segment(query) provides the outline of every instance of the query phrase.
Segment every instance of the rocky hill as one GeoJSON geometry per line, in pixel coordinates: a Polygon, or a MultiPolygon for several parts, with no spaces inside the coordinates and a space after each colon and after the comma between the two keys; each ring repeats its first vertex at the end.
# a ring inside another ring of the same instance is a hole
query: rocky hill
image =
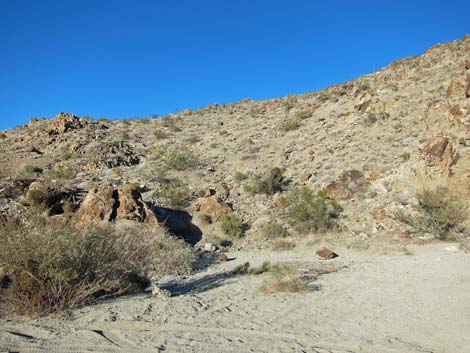
{"type": "MultiPolygon", "coordinates": [[[[97,220],[120,221],[165,227],[195,243],[201,240],[228,237],[224,232],[233,235],[238,246],[261,246],[271,234],[296,236],[332,229],[336,238],[345,240],[350,246],[365,247],[375,238],[403,241],[432,239],[438,235],[399,219],[398,214],[414,214],[422,203],[418,195],[424,188],[439,189],[442,193],[462,196],[461,205],[465,208],[470,170],[470,36],[461,40],[435,46],[420,56],[397,61],[385,68],[352,81],[336,85],[319,92],[262,101],[246,99],[238,103],[223,105],[214,104],[198,111],[185,110],[162,118],[111,121],[77,117],[73,114],[61,113],[52,119],[33,117],[27,125],[0,133],[0,206],[4,222],[19,222],[26,210],[39,205],[49,214],[51,223],[71,222],[78,227],[97,220]],[[335,221],[335,227],[297,227],[299,218],[292,220],[292,195],[303,191],[302,185],[318,197],[335,221]],[[223,215],[233,213],[234,218],[224,217],[225,226],[220,226],[223,215]],[[240,234],[229,227],[238,227],[238,219],[242,222],[240,234]]],[[[466,242],[466,220],[454,232],[466,242]]]]}

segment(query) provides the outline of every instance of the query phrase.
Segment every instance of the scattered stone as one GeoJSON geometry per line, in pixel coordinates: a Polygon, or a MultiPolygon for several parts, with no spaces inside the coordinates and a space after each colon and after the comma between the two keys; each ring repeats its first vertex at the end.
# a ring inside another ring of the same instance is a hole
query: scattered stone
{"type": "Polygon", "coordinates": [[[152,296],[153,298],[162,299],[170,298],[171,296],[171,292],[165,289],[163,289],[158,286],[154,286],[152,290],[152,296]]]}
{"type": "Polygon", "coordinates": [[[332,251],[331,249],[325,247],[318,250],[317,249],[316,255],[319,259],[323,260],[327,260],[335,258],[339,256],[339,255],[332,251]]]}
{"type": "Polygon", "coordinates": [[[205,252],[211,253],[216,251],[217,249],[217,248],[214,244],[210,243],[205,243],[203,248],[205,252]]]}
{"type": "Polygon", "coordinates": [[[459,245],[448,245],[450,246],[446,246],[444,250],[450,252],[460,252],[460,250],[461,250],[459,245]]]}
{"type": "Polygon", "coordinates": [[[225,262],[229,260],[227,255],[223,253],[221,253],[218,258],[220,262],[225,262]]]}

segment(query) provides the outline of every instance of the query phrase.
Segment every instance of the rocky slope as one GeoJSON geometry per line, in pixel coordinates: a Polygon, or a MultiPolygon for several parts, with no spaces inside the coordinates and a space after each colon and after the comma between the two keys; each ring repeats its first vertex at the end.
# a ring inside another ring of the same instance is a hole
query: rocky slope
{"type": "Polygon", "coordinates": [[[139,119],[114,121],[79,118],[71,114],[60,113],[54,119],[34,118],[26,125],[1,133],[0,140],[0,208],[5,222],[16,222],[26,209],[38,202],[46,206],[53,222],[71,221],[77,224],[94,220],[124,220],[129,222],[159,224],[195,242],[221,232],[219,222],[221,215],[232,210],[245,222],[245,237],[237,242],[243,246],[263,243],[262,229],[265,224],[278,223],[293,237],[299,234],[284,218],[283,192],[256,193],[252,190],[258,180],[282,174],[283,189],[291,190],[297,185],[305,185],[314,192],[322,190],[329,197],[338,200],[344,210],[339,220],[340,226],[337,236],[345,238],[351,246],[367,246],[368,239],[376,237],[398,241],[432,238],[432,235],[414,234],[394,216],[399,209],[412,209],[417,205],[416,193],[424,185],[446,185],[462,194],[468,191],[470,155],[470,35],[461,40],[433,47],[420,56],[401,60],[369,75],[313,93],[263,101],[244,100],[234,104],[209,106],[197,111],[186,110],[160,119],[139,119]]]}

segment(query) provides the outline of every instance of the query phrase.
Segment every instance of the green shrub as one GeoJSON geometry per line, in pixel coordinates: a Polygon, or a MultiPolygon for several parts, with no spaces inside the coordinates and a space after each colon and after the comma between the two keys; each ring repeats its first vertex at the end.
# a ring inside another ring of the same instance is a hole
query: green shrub
{"type": "Polygon", "coordinates": [[[244,231],[242,222],[238,216],[234,213],[233,212],[223,215],[220,219],[220,226],[223,232],[227,235],[231,237],[236,237],[238,238],[242,236],[243,232],[244,231]]]}
{"type": "Polygon", "coordinates": [[[27,164],[29,165],[25,165],[23,168],[24,173],[29,174],[29,175],[34,174],[41,173],[42,171],[42,169],[38,167],[31,165],[27,164]]]}
{"type": "Polygon", "coordinates": [[[200,137],[196,135],[193,135],[186,139],[187,142],[191,144],[194,144],[201,141],[201,138],[200,137]]]}
{"type": "Polygon", "coordinates": [[[183,209],[189,206],[191,202],[192,198],[192,194],[187,185],[184,184],[175,180],[168,180],[161,184],[159,190],[155,192],[154,196],[158,197],[163,199],[165,206],[176,209],[183,209]]]}
{"type": "Polygon", "coordinates": [[[75,177],[75,173],[73,169],[64,167],[60,165],[56,165],[53,169],[49,170],[48,174],[50,178],[57,179],[62,179],[69,180],[74,178],[75,177]]]}
{"type": "Polygon", "coordinates": [[[154,135],[157,140],[162,140],[168,138],[167,132],[166,134],[163,130],[156,130],[155,132],[154,130],[154,135]]]}
{"type": "Polygon", "coordinates": [[[234,176],[234,179],[236,182],[240,182],[245,180],[248,179],[248,175],[242,172],[237,171],[234,176]]]}
{"type": "Polygon", "coordinates": [[[420,232],[425,232],[434,234],[443,240],[447,239],[451,232],[457,232],[461,231],[461,225],[467,218],[467,209],[460,196],[454,194],[446,187],[438,187],[434,189],[425,189],[417,194],[418,202],[417,211],[417,215],[407,214],[402,211],[396,212],[395,217],[401,221],[411,226],[420,232]]]}
{"type": "Polygon", "coordinates": [[[285,237],[287,236],[287,232],[281,224],[275,223],[269,223],[262,228],[262,232],[265,238],[278,238],[285,237]]]}
{"type": "Polygon", "coordinates": [[[112,225],[90,227],[81,231],[66,226],[53,228],[49,227],[44,219],[30,219],[25,225],[0,228],[0,263],[4,266],[11,280],[7,288],[0,289],[0,309],[3,314],[17,314],[42,315],[80,305],[94,303],[98,299],[141,290],[148,286],[150,276],[188,273],[192,268],[195,258],[192,250],[181,241],[162,233],[159,228],[128,227],[120,227],[112,225]]]}
{"type": "Polygon", "coordinates": [[[298,112],[297,113],[296,115],[299,119],[304,120],[309,118],[313,115],[312,111],[308,110],[302,110],[298,112]]]}
{"type": "Polygon", "coordinates": [[[408,161],[410,159],[411,155],[411,153],[409,152],[404,152],[401,156],[404,161],[408,161]]]}
{"type": "Polygon", "coordinates": [[[244,191],[250,191],[254,194],[261,194],[272,195],[278,192],[282,192],[287,183],[287,182],[283,175],[283,171],[278,170],[280,171],[276,172],[271,172],[267,175],[264,176],[260,175],[254,175],[251,188],[244,191]]]}
{"type": "Polygon", "coordinates": [[[301,120],[298,118],[290,118],[283,121],[282,121],[280,126],[281,130],[286,132],[289,131],[298,129],[302,124],[301,125],[301,120]]]}
{"type": "Polygon", "coordinates": [[[188,169],[193,168],[199,165],[199,161],[197,157],[187,148],[182,146],[174,146],[162,151],[159,156],[164,165],[168,169],[172,169],[176,170],[181,171],[188,169]]]}
{"type": "Polygon", "coordinates": [[[287,200],[287,206],[285,210],[285,215],[288,221],[295,229],[301,233],[306,233],[311,231],[318,232],[329,230],[337,226],[337,219],[342,209],[340,205],[336,201],[325,196],[324,193],[319,192],[316,196],[306,187],[298,187],[290,191],[287,200]]]}

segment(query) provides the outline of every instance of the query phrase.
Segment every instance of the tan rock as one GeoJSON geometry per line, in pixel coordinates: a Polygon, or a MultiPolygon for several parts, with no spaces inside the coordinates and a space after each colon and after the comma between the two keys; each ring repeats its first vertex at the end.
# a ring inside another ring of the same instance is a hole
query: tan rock
{"type": "Polygon", "coordinates": [[[157,218],[147,205],[142,199],[141,194],[135,186],[131,184],[127,184],[117,189],[118,205],[119,205],[116,212],[116,220],[128,220],[146,223],[151,223],[155,224],[158,223],[157,218]]]}
{"type": "Polygon", "coordinates": [[[199,212],[210,217],[212,223],[217,221],[225,214],[232,211],[229,205],[220,198],[215,195],[211,196],[205,198],[199,199],[193,207],[194,210],[199,212]]]}
{"type": "Polygon", "coordinates": [[[339,255],[332,251],[331,249],[325,247],[318,250],[317,249],[316,255],[319,259],[323,260],[327,260],[335,258],[339,256],[339,255]]]}
{"type": "Polygon", "coordinates": [[[117,199],[117,194],[112,185],[108,185],[90,189],[76,214],[74,220],[77,227],[81,227],[101,220],[110,221],[116,216],[112,214],[115,210],[115,206],[117,199]]]}
{"type": "Polygon", "coordinates": [[[59,113],[55,118],[52,125],[51,129],[49,130],[49,134],[62,134],[70,130],[82,128],[84,125],[86,123],[73,114],[65,113],[59,113]]]}
{"type": "Polygon", "coordinates": [[[465,98],[466,96],[466,92],[465,85],[460,81],[456,80],[452,80],[448,88],[447,93],[447,97],[448,99],[459,98],[465,98]]]}
{"type": "Polygon", "coordinates": [[[218,258],[220,262],[225,262],[229,260],[226,254],[222,253],[220,253],[218,258]]]}

